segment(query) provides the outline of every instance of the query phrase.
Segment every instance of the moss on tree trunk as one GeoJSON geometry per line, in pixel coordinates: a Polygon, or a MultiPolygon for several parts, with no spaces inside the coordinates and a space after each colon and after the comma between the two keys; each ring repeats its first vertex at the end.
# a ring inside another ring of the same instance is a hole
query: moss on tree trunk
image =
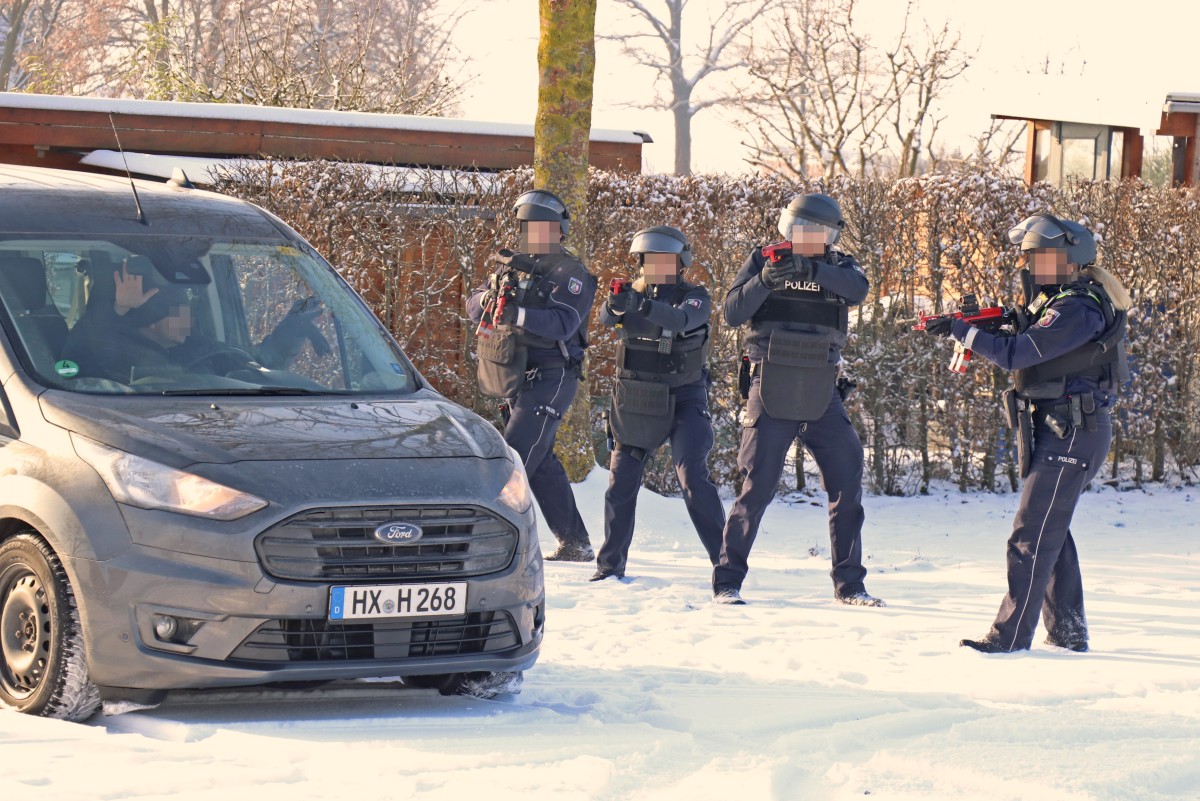
{"type": "MultiPolygon", "coordinates": [[[[580,255],[586,258],[588,154],[591,121],[595,54],[594,39],[596,0],[539,0],[540,32],[538,53],[539,75],[538,109],[535,124],[534,174],[536,187],[552,190],[564,200],[571,212],[570,243],[580,255]]],[[[555,450],[572,481],[582,481],[595,463],[590,431],[591,396],[589,382],[584,380],[559,432],[555,450]]]]}

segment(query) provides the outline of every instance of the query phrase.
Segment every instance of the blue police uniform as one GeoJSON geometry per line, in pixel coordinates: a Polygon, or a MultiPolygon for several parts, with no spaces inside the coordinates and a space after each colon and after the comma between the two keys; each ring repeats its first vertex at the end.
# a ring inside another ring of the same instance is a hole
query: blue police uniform
{"type": "MultiPolygon", "coordinates": [[[[565,469],[553,450],[557,430],[577,391],[580,381],[588,317],[598,285],[595,278],[578,258],[563,252],[552,254],[522,254],[539,265],[535,274],[522,274],[508,302],[516,308],[512,324],[527,355],[525,379],[507,401],[508,413],[504,433],[505,440],[521,456],[528,474],[530,486],[550,530],[561,545],[576,546],[583,551],[590,551],[589,535],[579,513],[565,469]]],[[[475,324],[485,319],[484,295],[486,286],[473,291],[467,302],[468,315],[475,324]]]]}
{"type": "Polygon", "coordinates": [[[1028,327],[1017,335],[992,334],[955,319],[950,335],[976,353],[1004,369],[1016,371],[1018,396],[1029,398],[1033,411],[1033,446],[1031,463],[1007,548],[1007,590],[992,628],[982,643],[963,642],[984,650],[1005,652],[1030,648],[1040,613],[1045,621],[1048,644],[1086,651],[1088,636],[1078,555],[1070,529],[1072,515],[1081,494],[1103,465],[1113,437],[1108,409],[1112,406],[1116,389],[1111,367],[1086,365],[1098,359],[1085,355],[1106,332],[1112,332],[1114,313],[1101,286],[1086,280],[1069,285],[1046,288],[1032,306],[1028,327]],[[1042,369],[1057,362],[1064,369],[1042,369]]]}
{"type": "Polygon", "coordinates": [[[748,557],[764,512],[775,495],[788,450],[797,437],[810,452],[820,471],[828,499],[835,596],[847,600],[866,597],[864,583],[866,571],[862,564],[861,530],[865,518],[862,503],[863,449],[829,372],[811,372],[820,380],[796,382],[780,389],[800,397],[821,393],[814,400],[817,412],[807,419],[784,419],[769,413],[764,403],[763,370],[783,331],[785,335],[820,335],[818,361],[827,362],[834,374],[846,341],[848,307],[860,304],[867,295],[870,283],[852,256],[829,250],[824,257],[807,260],[810,275],[772,290],[761,278],[766,259],[761,249],[755,249],[744,263],[729,292],[723,308],[726,321],[730,326],[750,325],[744,341],[753,366],[738,461],[743,480],[741,493],[731,508],[724,528],[722,553],[712,576],[715,597],[739,590],[748,570],[748,557]]]}
{"type": "MultiPolygon", "coordinates": [[[[605,540],[597,555],[597,577],[623,576],[632,539],[637,496],[642,485],[646,456],[668,439],[685,506],[712,565],[719,560],[725,516],[719,494],[710,477],[706,460],[715,442],[708,406],[707,344],[711,299],[705,287],[682,283],[650,286],[643,308],[618,315],[605,304],[600,317],[602,324],[618,327],[620,341],[615,381],[657,382],[667,394],[667,413],[659,418],[646,417],[646,431],[631,431],[627,437],[641,446],[622,441],[621,419],[612,422],[614,445],[610,458],[610,482],[605,497],[605,540]]],[[[617,389],[614,393],[614,407],[620,406],[626,397],[617,389]]],[[[623,410],[615,407],[614,416],[623,410]]]]}

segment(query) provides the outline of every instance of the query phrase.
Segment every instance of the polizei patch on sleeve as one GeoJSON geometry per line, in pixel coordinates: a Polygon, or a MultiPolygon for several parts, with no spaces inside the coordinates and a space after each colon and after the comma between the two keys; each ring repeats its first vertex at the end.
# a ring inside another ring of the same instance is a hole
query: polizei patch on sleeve
{"type": "Polygon", "coordinates": [[[1053,309],[1048,309],[1038,321],[1038,327],[1049,328],[1060,315],[1059,312],[1053,309]]]}
{"type": "Polygon", "coordinates": [[[582,290],[582,282],[577,278],[573,277],[569,279],[567,286],[568,290],[571,294],[579,295],[582,290]]]}

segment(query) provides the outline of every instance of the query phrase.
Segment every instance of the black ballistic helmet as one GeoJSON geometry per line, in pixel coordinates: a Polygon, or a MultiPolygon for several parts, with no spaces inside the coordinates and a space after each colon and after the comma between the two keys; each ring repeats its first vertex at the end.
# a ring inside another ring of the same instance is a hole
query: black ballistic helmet
{"type": "Polygon", "coordinates": [[[1084,266],[1094,263],[1097,251],[1093,234],[1083,226],[1073,221],[1063,220],[1048,214],[1039,214],[1027,218],[1008,231],[1008,237],[1011,244],[1019,245],[1022,251],[1051,248],[1065,250],[1069,263],[1084,266]]]}
{"type": "Polygon", "coordinates": [[[514,211],[519,221],[554,221],[559,222],[562,236],[567,236],[569,229],[569,213],[564,203],[554,194],[546,190],[536,189],[525,193],[518,197],[514,205],[514,211]]]}
{"type": "Polygon", "coordinates": [[[827,195],[818,193],[811,193],[794,198],[785,209],[781,210],[778,226],[779,233],[786,238],[791,238],[793,224],[813,223],[822,225],[834,231],[827,244],[831,245],[837,242],[845,225],[840,207],[836,201],[827,195]]]}
{"type": "Polygon", "coordinates": [[[638,231],[633,237],[629,253],[636,255],[641,255],[649,253],[668,253],[677,255],[683,268],[689,267],[692,263],[692,253],[688,239],[679,229],[669,226],[653,226],[638,231]]]}

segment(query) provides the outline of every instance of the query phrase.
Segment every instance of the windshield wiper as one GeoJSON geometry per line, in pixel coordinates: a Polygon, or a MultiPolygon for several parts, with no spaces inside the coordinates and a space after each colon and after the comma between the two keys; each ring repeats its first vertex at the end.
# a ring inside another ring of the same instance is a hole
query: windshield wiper
{"type": "Polygon", "coordinates": [[[261,386],[263,387],[194,389],[164,390],[160,393],[165,396],[289,396],[338,394],[334,391],[320,391],[299,387],[261,386]]]}

